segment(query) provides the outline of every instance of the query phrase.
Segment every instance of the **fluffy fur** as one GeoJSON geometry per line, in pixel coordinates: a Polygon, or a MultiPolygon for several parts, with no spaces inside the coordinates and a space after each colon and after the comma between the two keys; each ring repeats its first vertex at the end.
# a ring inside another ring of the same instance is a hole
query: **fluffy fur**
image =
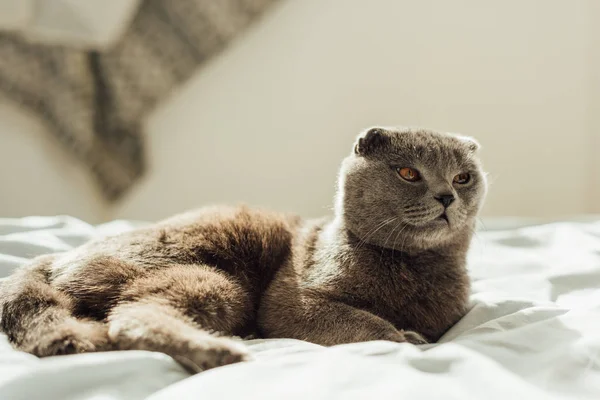
{"type": "Polygon", "coordinates": [[[326,345],[373,340],[386,340],[418,344],[436,340],[466,312],[469,284],[465,266],[467,249],[486,190],[485,177],[476,154],[479,145],[471,139],[424,130],[372,128],[360,135],[341,168],[334,217],[325,219],[304,221],[295,216],[239,207],[206,208],[168,219],[153,226],[88,243],[69,252],[40,257],[13,273],[0,292],[0,327],[16,348],[41,356],[94,351],[139,349],[165,352],[194,372],[248,359],[248,355],[242,343],[226,336],[254,336],[296,338],[326,345]],[[396,172],[405,166],[419,170],[421,181],[407,182],[396,172]],[[470,182],[458,185],[452,178],[461,173],[470,173],[470,182]],[[447,208],[435,197],[452,195],[455,199],[447,208]]]}

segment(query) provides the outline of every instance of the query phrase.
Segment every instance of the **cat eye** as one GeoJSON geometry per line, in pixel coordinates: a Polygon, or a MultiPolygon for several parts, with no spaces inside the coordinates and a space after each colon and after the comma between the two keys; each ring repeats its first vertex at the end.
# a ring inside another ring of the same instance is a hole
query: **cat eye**
{"type": "Polygon", "coordinates": [[[468,173],[463,173],[456,175],[453,180],[454,183],[461,184],[465,184],[469,182],[471,178],[470,174],[468,173]]]}
{"type": "Polygon", "coordinates": [[[421,177],[419,172],[415,169],[407,167],[401,167],[403,168],[398,168],[396,169],[398,174],[405,180],[411,182],[415,182],[421,180],[421,177]]]}

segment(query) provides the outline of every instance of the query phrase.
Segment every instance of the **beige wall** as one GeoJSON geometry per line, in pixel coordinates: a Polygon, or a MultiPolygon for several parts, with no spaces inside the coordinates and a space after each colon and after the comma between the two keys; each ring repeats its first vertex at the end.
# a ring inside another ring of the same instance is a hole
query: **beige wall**
{"type": "Polygon", "coordinates": [[[588,202],[588,209],[597,211],[600,210],[600,109],[600,7],[600,1],[590,0],[590,11],[588,14],[588,23],[587,25],[590,39],[589,44],[589,61],[588,65],[591,78],[591,83],[588,88],[589,98],[588,112],[589,136],[589,145],[587,154],[591,162],[591,167],[588,172],[587,176],[589,185],[589,191],[587,196],[588,202]]]}
{"type": "MultiPolygon", "coordinates": [[[[99,206],[93,213],[109,218],[155,219],[201,204],[246,202],[313,216],[329,213],[338,163],[351,150],[351,142],[360,129],[372,125],[417,125],[460,132],[478,137],[483,146],[482,154],[492,182],[485,215],[558,216],[600,211],[600,166],[594,153],[600,125],[600,67],[598,40],[600,13],[596,0],[508,0],[502,1],[446,0],[287,0],[225,53],[201,70],[190,83],[160,107],[147,124],[151,170],[128,198],[104,216],[99,206]]],[[[37,203],[11,202],[22,213],[75,209],[83,215],[90,211],[90,188],[79,182],[80,196],[72,194],[44,209],[37,203]]],[[[65,180],[61,173],[51,179],[65,180]]],[[[62,182],[65,191],[75,190],[62,182]]],[[[44,160],[56,168],[56,161],[44,160]]]]}
{"type": "Polygon", "coordinates": [[[91,183],[83,167],[73,162],[56,142],[51,140],[49,135],[39,123],[14,107],[0,102],[0,217],[19,217],[31,215],[53,215],[60,214],[71,215],[92,222],[99,222],[110,217],[97,195],[98,193],[91,183]]]}

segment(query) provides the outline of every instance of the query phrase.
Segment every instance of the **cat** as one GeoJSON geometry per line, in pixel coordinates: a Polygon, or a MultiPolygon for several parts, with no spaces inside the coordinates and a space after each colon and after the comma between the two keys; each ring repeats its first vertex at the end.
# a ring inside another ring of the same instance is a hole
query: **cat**
{"type": "Polygon", "coordinates": [[[232,337],[296,338],[327,346],[345,343],[376,340],[421,344],[436,341],[467,312],[470,285],[466,267],[466,254],[487,189],[486,180],[478,155],[479,144],[471,138],[421,129],[373,127],[360,134],[340,170],[333,217],[305,221],[297,216],[245,207],[209,207],[176,216],[152,226],[93,241],[67,252],[42,256],[15,271],[0,291],[0,328],[16,348],[41,357],[82,352],[137,349],[162,352],[173,357],[193,373],[251,358],[243,342],[232,337]]]}

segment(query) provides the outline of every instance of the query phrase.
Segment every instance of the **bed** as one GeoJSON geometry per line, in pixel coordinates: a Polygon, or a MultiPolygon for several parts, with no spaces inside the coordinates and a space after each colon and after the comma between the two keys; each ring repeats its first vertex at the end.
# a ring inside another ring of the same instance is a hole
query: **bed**
{"type": "MultiPolygon", "coordinates": [[[[329,348],[294,340],[254,340],[246,342],[254,355],[255,361],[223,367],[192,376],[165,354],[138,351],[83,354],[42,359],[12,349],[5,336],[0,336],[0,400],[61,399],[227,399],[240,398],[281,399],[407,399],[600,399],[600,217],[575,221],[534,225],[520,221],[491,221],[475,236],[469,256],[469,267],[473,282],[471,311],[437,343],[418,347],[407,344],[372,342],[343,345],[329,348]]],[[[114,234],[143,224],[121,220],[95,227],[71,217],[29,217],[20,219],[0,219],[0,277],[6,276],[15,268],[36,255],[70,249],[94,237],[114,234]]]]}

